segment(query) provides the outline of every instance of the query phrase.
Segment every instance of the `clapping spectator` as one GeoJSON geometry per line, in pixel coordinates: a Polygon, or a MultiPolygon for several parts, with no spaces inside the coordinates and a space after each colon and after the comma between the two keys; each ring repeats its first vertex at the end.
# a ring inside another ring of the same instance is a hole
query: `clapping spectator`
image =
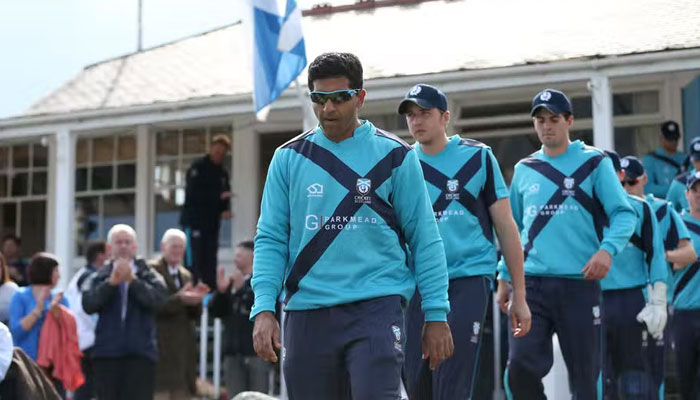
{"type": "Polygon", "coordinates": [[[97,398],[101,400],[152,400],[154,393],[155,367],[158,359],[154,316],[156,310],[166,298],[166,290],[163,278],[142,259],[136,257],[136,233],[129,225],[119,224],[112,227],[108,233],[107,252],[111,257],[107,265],[88,277],[83,285],[82,306],[87,313],[97,313],[99,317],[96,328],[93,352],[97,398]]]}
{"type": "Polygon", "coordinates": [[[193,287],[191,273],[182,264],[186,246],[186,236],[180,229],[169,229],[164,234],[161,241],[161,257],[148,263],[164,278],[168,294],[167,300],[159,307],[156,315],[157,337],[159,358],[156,373],[156,400],[188,400],[196,395],[196,367],[197,363],[196,352],[196,338],[194,322],[201,312],[202,297],[209,292],[209,288],[201,282],[193,287]]]}

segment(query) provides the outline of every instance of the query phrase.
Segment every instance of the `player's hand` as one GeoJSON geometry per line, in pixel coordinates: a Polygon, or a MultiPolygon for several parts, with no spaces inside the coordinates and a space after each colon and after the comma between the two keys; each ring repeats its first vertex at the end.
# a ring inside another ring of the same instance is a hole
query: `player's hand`
{"type": "Polygon", "coordinates": [[[121,270],[114,264],[111,272],[108,283],[113,286],[116,286],[120,284],[123,280],[121,274],[121,270]]]}
{"type": "Polygon", "coordinates": [[[496,296],[496,299],[501,311],[504,313],[508,313],[508,309],[510,300],[510,288],[508,283],[504,280],[498,280],[496,296]]]}
{"type": "Polygon", "coordinates": [[[515,296],[514,294],[513,300],[509,302],[509,314],[513,336],[517,338],[525,336],[531,330],[531,313],[524,295],[515,296]]]}
{"type": "Polygon", "coordinates": [[[241,271],[236,267],[234,267],[232,274],[231,279],[233,283],[233,287],[234,291],[237,291],[244,286],[245,282],[245,278],[241,271]]]}
{"type": "Polygon", "coordinates": [[[429,359],[430,370],[433,370],[443,361],[452,356],[454,350],[454,346],[449,325],[445,322],[439,321],[430,321],[425,323],[423,330],[422,344],[423,352],[423,359],[429,359]]]}
{"type": "Polygon", "coordinates": [[[591,280],[596,280],[604,278],[610,270],[611,262],[611,255],[607,251],[603,250],[599,250],[593,255],[586,265],[581,271],[584,275],[584,279],[591,280]]]}
{"type": "Polygon", "coordinates": [[[253,340],[254,348],[258,356],[269,362],[277,362],[278,358],[275,351],[281,349],[280,333],[280,326],[273,313],[269,311],[263,311],[256,315],[253,330],[253,340]]]}

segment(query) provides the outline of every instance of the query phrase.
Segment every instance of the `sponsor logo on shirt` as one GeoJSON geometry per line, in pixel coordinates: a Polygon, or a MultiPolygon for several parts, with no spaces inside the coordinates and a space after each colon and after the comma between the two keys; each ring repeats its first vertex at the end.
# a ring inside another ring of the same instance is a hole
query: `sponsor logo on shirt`
{"type": "Polygon", "coordinates": [[[310,214],[305,217],[305,228],[312,231],[319,230],[353,230],[358,229],[359,226],[364,225],[376,225],[379,220],[375,217],[349,216],[333,216],[329,217],[318,215],[310,214]]]}
{"type": "Polygon", "coordinates": [[[312,185],[308,186],[306,190],[307,190],[308,194],[307,195],[308,198],[319,198],[323,197],[324,190],[323,185],[322,185],[318,183],[313,183],[312,185]]]}
{"type": "Polygon", "coordinates": [[[545,216],[549,215],[553,216],[558,215],[562,215],[569,211],[574,211],[578,212],[580,209],[578,205],[560,204],[554,204],[552,205],[549,204],[545,205],[532,205],[526,208],[525,214],[530,217],[534,217],[539,214],[545,216]]]}
{"type": "Polygon", "coordinates": [[[465,210],[442,210],[444,211],[440,211],[434,212],[434,215],[437,222],[444,222],[448,220],[450,216],[462,216],[466,215],[466,214],[465,210]]]}

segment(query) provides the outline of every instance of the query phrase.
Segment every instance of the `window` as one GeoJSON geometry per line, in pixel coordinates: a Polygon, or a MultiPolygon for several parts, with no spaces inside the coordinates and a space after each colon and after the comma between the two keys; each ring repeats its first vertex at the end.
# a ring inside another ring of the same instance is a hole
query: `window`
{"type": "Polygon", "coordinates": [[[106,240],[107,233],[112,226],[119,223],[125,223],[133,227],[135,222],[136,147],[136,138],[132,132],[92,138],[80,138],[76,145],[75,212],[76,246],[78,255],[84,254],[86,244],[93,240],[106,240]]]}
{"type": "Polygon", "coordinates": [[[0,236],[12,233],[22,238],[22,256],[27,257],[38,251],[45,250],[46,207],[48,184],[48,148],[40,143],[19,143],[0,146],[0,236]]]}
{"type": "MultiPolygon", "coordinates": [[[[210,140],[215,136],[221,134],[231,136],[232,130],[230,126],[213,126],[205,127],[160,130],[155,133],[155,165],[153,171],[155,201],[154,202],[154,230],[153,245],[154,250],[159,251],[160,240],[167,229],[180,227],[179,217],[181,208],[185,201],[185,193],[186,173],[193,161],[201,157],[208,151],[210,140]]],[[[232,247],[232,229],[231,220],[222,220],[219,238],[219,247],[232,247]]],[[[230,171],[232,161],[230,153],[224,161],[224,168],[230,171]]]]}

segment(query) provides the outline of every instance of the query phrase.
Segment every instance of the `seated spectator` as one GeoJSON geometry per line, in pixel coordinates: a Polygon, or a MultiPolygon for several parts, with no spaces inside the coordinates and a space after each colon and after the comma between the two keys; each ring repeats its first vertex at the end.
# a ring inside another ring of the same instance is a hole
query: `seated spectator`
{"type": "Polygon", "coordinates": [[[156,316],[157,338],[159,359],[156,374],[156,400],[188,400],[196,395],[197,355],[197,348],[194,322],[200,314],[202,299],[210,289],[202,283],[192,287],[192,275],[182,265],[186,247],[186,234],[179,229],[168,229],[161,239],[161,257],[148,263],[164,278],[168,294],[167,300],[158,309],[156,316]]]}
{"type": "Polygon", "coordinates": [[[269,375],[273,367],[270,363],[257,356],[254,350],[252,339],[253,323],[249,319],[250,311],[254,301],[254,294],[251,287],[250,280],[252,274],[253,258],[253,241],[245,241],[238,244],[235,250],[234,267],[233,275],[227,277],[223,268],[218,271],[217,284],[217,291],[210,302],[210,310],[213,317],[224,319],[223,348],[225,379],[229,397],[245,391],[255,391],[267,393],[269,388],[269,375]]]}
{"type": "Polygon", "coordinates": [[[97,241],[89,244],[86,250],[87,265],[81,268],[72,278],[66,290],[65,295],[68,300],[76,320],[78,335],[79,347],[83,354],[81,365],[85,380],[85,383],[74,393],[73,400],[91,400],[95,395],[92,350],[95,339],[95,330],[98,318],[96,314],[90,315],[85,312],[82,305],[82,293],[80,289],[89,275],[96,272],[105,262],[106,258],[106,244],[101,241],[97,241]]]}
{"type": "Polygon", "coordinates": [[[136,258],[136,233],[129,225],[119,224],[112,227],[108,233],[107,242],[107,253],[111,257],[107,264],[96,272],[88,276],[82,287],[83,291],[82,304],[85,311],[90,314],[95,313],[99,316],[95,333],[95,341],[92,352],[94,362],[95,384],[98,400],[152,400],[154,393],[155,367],[158,359],[154,316],[156,310],[166,298],[166,288],[162,277],[142,259],[136,258]]]}
{"type": "Polygon", "coordinates": [[[9,273],[5,259],[1,253],[0,255],[0,322],[7,324],[9,320],[9,307],[11,298],[18,288],[17,284],[10,279],[9,273]]]}
{"type": "Polygon", "coordinates": [[[9,312],[10,330],[12,334],[15,346],[21,347],[33,360],[37,359],[40,332],[48,311],[58,317],[60,312],[58,308],[59,303],[67,307],[69,305],[62,292],[52,293],[52,289],[56,286],[60,277],[57,258],[48,253],[37,253],[32,258],[29,265],[29,274],[28,278],[29,286],[19,288],[11,299],[9,312]]]}
{"type": "Polygon", "coordinates": [[[26,286],[28,281],[27,270],[27,261],[20,257],[21,249],[21,239],[12,233],[4,236],[2,240],[1,251],[5,258],[10,276],[10,278],[20,286],[26,286]]]}

